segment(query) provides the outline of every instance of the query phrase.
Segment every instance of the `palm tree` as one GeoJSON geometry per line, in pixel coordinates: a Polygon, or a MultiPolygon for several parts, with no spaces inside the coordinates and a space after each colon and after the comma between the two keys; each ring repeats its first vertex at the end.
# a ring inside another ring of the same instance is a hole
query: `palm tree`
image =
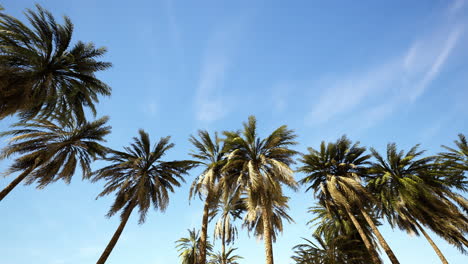
{"type": "Polygon", "coordinates": [[[237,261],[244,258],[238,255],[234,255],[234,251],[238,249],[236,248],[230,248],[225,252],[218,252],[215,254],[211,254],[211,257],[209,262],[207,263],[212,264],[239,264],[237,261]]]}
{"type": "Polygon", "coordinates": [[[435,243],[425,231],[421,224],[427,226],[451,243],[462,249],[466,240],[463,233],[467,230],[467,220],[458,210],[455,205],[446,200],[441,200],[433,190],[437,181],[432,178],[432,170],[435,157],[421,157],[424,151],[418,151],[418,144],[405,153],[397,150],[396,144],[387,144],[387,155],[385,160],[373,147],[371,151],[377,162],[372,163],[372,167],[369,173],[371,177],[368,183],[368,187],[375,195],[379,202],[382,214],[385,215],[392,227],[396,225],[401,229],[410,233],[423,234],[439,257],[442,263],[449,263],[435,243]]]}
{"type": "Polygon", "coordinates": [[[192,161],[185,160],[179,161],[163,161],[161,160],[168,150],[174,147],[174,144],[169,143],[170,137],[161,138],[152,148],[148,133],[139,129],[139,137],[135,137],[129,147],[124,147],[124,151],[110,150],[110,156],[104,159],[112,163],[111,164],[94,172],[93,181],[104,180],[107,182],[104,189],[97,197],[101,197],[116,192],[116,198],[107,215],[109,218],[121,210],[121,223],[96,264],[101,264],[105,263],[121,234],[133,210],[138,207],[139,217],[139,224],[144,223],[151,205],[156,210],[164,211],[167,207],[169,202],[169,192],[174,192],[174,187],[179,187],[184,180],[183,176],[196,164],[192,161]]]}
{"type": "Polygon", "coordinates": [[[247,213],[245,217],[243,226],[247,228],[249,232],[253,232],[254,236],[261,238],[265,238],[265,231],[264,224],[265,222],[270,223],[271,235],[271,241],[276,242],[278,234],[283,232],[283,219],[290,223],[294,222],[292,218],[287,214],[289,197],[282,196],[280,197],[270,197],[270,202],[272,205],[272,211],[268,215],[270,219],[267,221],[263,218],[266,216],[263,211],[262,207],[249,203],[248,197],[244,198],[244,203],[246,203],[247,213]]]}
{"type": "Polygon", "coordinates": [[[221,239],[221,250],[220,254],[221,260],[220,264],[227,264],[228,254],[229,256],[229,249],[226,253],[226,246],[233,242],[236,237],[238,233],[237,228],[233,223],[236,220],[241,218],[242,213],[246,210],[245,205],[236,192],[230,195],[222,195],[218,204],[217,208],[212,211],[212,218],[220,212],[220,215],[218,220],[215,225],[214,230],[214,238],[221,239]]]}
{"type": "MultiPolygon", "coordinates": [[[[199,236],[199,232],[194,230],[188,230],[189,234],[189,237],[183,237],[176,241],[176,249],[180,252],[179,256],[182,260],[182,264],[199,264],[198,259],[200,259],[201,249],[201,237],[199,236]]],[[[210,256],[212,250],[212,246],[210,242],[206,242],[206,247],[205,249],[210,256]]]]}
{"type": "Polygon", "coordinates": [[[444,148],[449,152],[442,153],[440,154],[444,157],[454,162],[453,166],[454,165],[460,169],[466,171],[468,171],[468,141],[465,136],[466,135],[460,134],[458,135],[459,139],[460,140],[455,140],[454,142],[458,149],[453,148],[445,146],[441,146],[444,148]]]}
{"type": "Polygon", "coordinates": [[[338,207],[344,210],[358,231],[374,263],[379,263],[379,259],[375,250],[357,219],[356,215],[362,216],[369,225],[384,250],[393,264],[399,263],[393,252],[381,234],[371,216],[367,212],[368,206],[368,201],[372,201],[372,197],[360,183],[360,177],[366,174],[368,160],[370,156],[363,153],[367,150],[363,147],[359,147],[359,143],[352,144],[350,140],[344,136],[335,142],[325,145],[325,141],[321,143],[320,150],[309,148],[309,153],[304,155],[300,160],[304,165],[298,169],[307,175],[299,183],[308,185],[307,190],[312,189],[319,199],[320,203],[328,207],[338,207]]]}
{"type": "Polygon", "coordinates": [[[97,48],[91,43],[78,42],[71,48],[71,41],[74,27],[69,17],[64,17],[64,24],[58,24],[51,13],[36,4],[37,11],[28,9],[25,13],[28,20],[31,25],[30,27],[13,17],[0,12],[0,119],[18,113],[22,119],[41,118],[47,118],[54,114],[68,120],[72,114],[80,122],[84,122],[85,118],[84,107],[89,108],[95,115],[95,105],[98,101],[98,95],[110,95],[112,89],[95,77],[95,73],[109,68],[112,64],[96,60],[107,52],[105,48],[97,48]]]}
{"type": "Polygon", "coordinates": [[[368,260],[363,260],[359,258],[351,257],[354,255],[359,255],[361,252],[354,247],[357,241],[353,240],[346,236],[328,237],[323,237],[316,234],[311,235],[317,243],[317,244],[311,240],[303,238],[303,240],[307,243],[299,244],[293,247],[294,253],[292,259],[298,264],[362,264],[369,263],[368,260]]]}
{"type": "MultiPolygon", "coordinates": [[[[443,181],[445,184],[454,189],[457,189],[463,192],[468,191],[468,182],[466,173],[468,172],[468,141],[463,134],[458,134],[459,140],[454,141],[456,148],[445,146],[441,146],[447,151],[438,154],[438,161],[442,163],[443,167],[446,171],[442,175],[444,176],[443,181]]],[[[460,206],[466,208],[466,199],[465,204],[460,206]]]]}
{"type": "Polygon", "coordinates": [[[201,200],[203,195],[205,198],[203,212],[201,233],[200,242],[200,255],[199,264],[206,263],[206,249],[209,211],[214,205],[216,201],[216,182],[220,179],[222,167],[225,163],[226,148],[216,133],[213,139],[207,131],[199,131],[198,133],[199,139],[193,136],[190,137],[190,141],[197,150],[191,153],[191,156],[199,161],[204,166],[204,170],[194,181],[190,190],[190,198],[197,194],[201,200]]]}
{"type": "MultiPolygon", "coordinates": [[[[348,218],[343,210],[337,207],[326,207],[318,202],[317,205],[309,208],[309,212],[313,213],[315,217],[307,223],[315,227],[315,231],[313,232],[313,236],[321,246],[321,248],[333,254],[328,255],[333,257],[329,260],[338,263],[353,263],[357,264],[372,263],[372,257],[367,251],[363,241],[354,225],[348,218]]],[[[362,217],[356,216],[357,220],[363,228],[365,234],[371,242],[373,247],[377,249],[377,245],[374,243],[372,235],[372,230],[362,217]]],[[[318,259],[322,262],[322,257],[318,259]]],[[[378,263],[381,263],[380,258],[378,263]]]]}
{"type": "Polygon", "coordinates": [[[83,178],[88,178],[91,174],[90,163],[96,158],[105,154],[107,149],[98,143],[104,141],[105,136],[110,133],[111,126],[104,126],[108,120],[108,117],[104,117],[95,121],[78,124],[72,120],[71,121],[57,120],[53,121],[43,120],[32,120],[25,123],[18,123],[13,126],[18,128],[0,134],[0,136],[5,136],[9,135],[13,136],[7,146],[0,153],[1,158],[7,158],[13,155],[20,154],[21,156],[15,159],[6,174],[12,174],[17,172],[21,172],[9,185],[0,192],[0,201],[4,199],[18,184],[24,181],[27,185],[37,182],[37,188],[41,189],[48,185],[61,179],[69,183],[75,172],[77,166],[80,166],[83,174],[83,178]]]}
{"type": "Polygon", "coordinates": [[[284,126],[278,128],[266,138],[262,139],[258,137],[255,116],[250,116],[248,122],[243,124],[244,128],[242,132],[225,132],[227,143],[232,151],[229,156],[224,171],[229,172],[235,171],[237,173],[233,177],[237,178],[237,182],[246,195],[247,203],[247,211],[251,214],[256,214],[260,211],[262,215],[263,237],[265,246],[266,260],[266,264],[274,264],[273,256],[272,237],[274,236],[273,227],[271,221],[274,208],[274,204],[275,198],[282,197],[282,183],[296,190],[297,184],[293,176],[293,172],[289,165],[294,163],[293,156],[298,153],[289,147],[298,143],[293,141],[296,137],[293,131],[284,126]]]}

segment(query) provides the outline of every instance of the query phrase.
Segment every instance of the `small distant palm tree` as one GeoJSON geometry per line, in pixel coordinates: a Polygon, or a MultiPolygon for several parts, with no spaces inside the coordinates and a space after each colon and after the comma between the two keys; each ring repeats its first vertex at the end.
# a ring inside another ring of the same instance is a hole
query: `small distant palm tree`
{"type": "Polygon", "coordinates": [[[68,17],[64,17],[64,24],[58,24],[52,14],[40,6],[36,4],[37,12],[29,9],[25,12],[31,26],[29,27],[16,18],[0,12],[0,119],[18,113],[22,119],[47,118],[53,115],[60,115],[66,120],[73,116],[80,122],[85,122],[85,107],[89,109],[95,114],[95,105],[98,101],[98,95],[110,95],[111,88],[95,77],[95,73],[109,68],[112,64],[96,60],[107,52],[105,48],[97,48],[91,43],[84,43],[80,41],[71,47],[71,42],[74,26],[68,17]]]}
{"type": "MultiPolygon", "coordinates": [[[[199,235],[199,231],[193,229],[188,231],[190,236],[181,238],[176,241],[176,249],[180,252],[179,256],[181,259],[182,264],[199,264],[198,260],[200,259],[201,249],[201,239],[199,235]]],[[[207,255],[211,255],[212,247],[211,243],[207,241],[206,246],[207,255]]]]}
{"type": "Polygon", "coordinates": [[[207,241],[209,210],[215,206],[217,194],[217,183],[221,176],[221,170],[226,162],[226,148],[216,133],[213,139],[207,131],[198,131],[198,138],[191,136],[190,141],[196,149],[190,155],[197,160],[204,166],[204,170],[194,181],[191,187],[190,192],[189,199],[196,195],[205,200],[204,204],[202,222],[200,242],[200,257],[199,264],[206,264],[206,245],[207,241]]]}
{"type": "Polygon", "coordinates": [[[333,264],[356,263],[367,263],[369,262],[359,261],[351,258],[348,256],[356,250],[351,246],[356,242],[344,236],[332,237],[322,237],[313,233],[313,237],[317,244],[311,240],[303,238],[305,243],[296,245],[293,249],[294,251],[292,258],[297,264],[333,264]],[[343,248],[348,248],[348,252],[344,251],[343,248]]]}
{"type": "Polygon", "coordinates": [[[279,127],[267,137],[263,139],[258,137],[256,120],[254,116],[250,116],[247,123],[243,123],[243,130],[240,132],[225,132],[226,142],[229,146],[230,152],[227,163],[222,170],[228,173],[232,173],[229,178],[235,178],[235,182],[239,185],[241,190],[245,193],[247,202],[247,210],[252,219],[254,215],[263,221],[259,226],[263,226],[262,236],[265,246],[266,264],[273,264],[273,251],[272,240],[274,236],[273,223],[271,223],[275,206],[274,202],[283,197],[282,190],[283,184],[293,189],[297,189],[297,184],[293,176],[293,172],[290,166],[295,163],[293,157],[298,153],[289,147],[297,144],[294,140],[297,136],[293,131],[284,126],[279,127]],[[258,217],[260,213],[264,217],[258,217]]]}
{"type": "Polygon", "coordinates": [[[17,172],[21,172],[9,185],[0,192],[0,201],[4,199],[19,183],[24,182],[30,184],[37,182],[37,188],[41,189],[51,183],[61,180],[69,183],[76,170],[77,166],[80,166],[83,174],[83,178],[89,178],[91,173],[90,163],[95,159],[106,154],[107,149],[98,142],[103,142],[106,135],[110,133],[111,127],[105,125],[108,120],[108,116],[95,121],[78,124],[72,120],[71,121],[57,120],[52,121],[44,120],[32,120],[25,123],[18,123],[12,126],[21,128],[11,130],[0,134],[0,136],[13,136],[7,146],[0,153],[1,158],[6,158],[17,154],[22,155],[15,159],[6,174],[12,174],[17,172]]]}
{"type": "Polygon", "coordinates": [[[215,225],[214,230],[214,238],[217,239],[217,238],[221,240],[221,251],[220,253],[222,262],[219,263],[223,264],[227,264],[226,262],[227,258],[226,245],[233,243],[238,233],[237,228],[234,223],[234,221],[242,218],[242,213],[246,210],[245,205],[238,195],[234,193],[230,195],[222,195],[218,204],[217,208],[212,211],[212,219],[219,213],[219,218],[215,225]]]}
{"type": "Polygon", "coordinates": [[[149,134],[139,129],[139,137],[135,137],[129,147],[124,147],[124,152],[113,150],[110,151],[110,156],[104,159],[112,163],[111,164],[94,172],[93,181],[104,180],[107,182],[104,189],[97,197],[101,197],[116,192],[116,198],[107,215],[109,218],[121,210],[121,223],[96,264],[101,264],[105,263],[121,234],[133,210],[138,207],[139,217],[139,224],[144,223],[148,212],[151,206],[156,210],[164,211],[167,207],[169,202],[169,193],[175,191],[174,187],[179,187],[184,180],[183,176],[196,164],[192,161],[185,160],[179,161],[163,161],[161,160],[168,150],[174,147],[174,144],[169,143],[170,137],[161,138],[152,148],[149,134]]]}
{"type": "Polygon", "coordinates": [[[379,263],[379,257],[355,215],[362,215],[376,236],[380,244],[390,259],[393,264],[400,263],[376,226],[375,222],[367,211],[369,201],[372,201],[372,195],[360,184],[361,178],[366,174],[369,155],[364,154],[366,149],[359,146],[359,143],[352,144],[352,142],[344,136],[333,143],[325,144],[325,142],[321,142],[320,151],[309,147],[309,153],[304,155],[300,161],[304,164],[298,170],[308,175],[299,182],[308,185],[307,190],[313,189],[321,204],[328,206],[335,206],[344,210],[358,231],[374,263],[379,263]]]}
{"type": "Polygon", "coordinates": [[[217,254],[212,254],[208,263],[211,264],[239,264],[238,260],[243,259],[241,256],[237,255],[234,254],[234,251],[238,249],[236,248],[229,248],[225,253],[219,252],[215,253],[217,254]]]}

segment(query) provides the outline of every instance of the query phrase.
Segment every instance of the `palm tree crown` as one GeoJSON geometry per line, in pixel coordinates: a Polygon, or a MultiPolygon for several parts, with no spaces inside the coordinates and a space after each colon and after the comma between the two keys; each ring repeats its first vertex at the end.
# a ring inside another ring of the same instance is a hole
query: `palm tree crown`
{"type": "Polygon", "coordinates": [[[121,223],[99,259],[97,263],[101,264],[105,263],[110,254],[117,242],[133,210],[138,207],[139,213],[139,224],[143,223],[151,206],[156,210],[164,211],[168,205],[169,201],[169,193],[174,192],[175,188],[181,186],[180,182],[184,182],[183,176],[196,164],[192,161],[185,160],[181,161],[162,161],[161,159],[169,149],[173,148],[174,144],[169,143],[170,137],[161,138],[152,148],[148,133],[139,129],[139,137],[135,137],[129,147],[124,147],[124,151],[110,150],[110,155],[104,159],[112,164],[93,172],[93,181],[105,180],[106,182],[104,189],[97,197],[101,197],[116,192],[116,197],[107,215],[109,217],[122,210],[121,217],[121,223]]]}
{"type": "Polygon", "coordinates": [[[281,126],[274,131],[267,137],[263,139],[258,137],[256,121],[255,117],[250,116],[247,123],[243,124],[244,128],[242,132],[225,132],[226,139],[226,143],[231,151],[223,171],[230,174],[229,178],[237,179],[233,182],[238,185],[246,197],[247,210],[250,214],[250,219],[260,219],[263,221],[262,225],[264,229],[261,233],[265,243],[265,249],[267,264],[273,264],[272,238],[274,237],[271,220],[273,216],[274,206],[275,201],[282,201],[284,198],[282,191],[282,184],[286,185],[296,190],[297,184],[293,176],[293,172],[289,165],[295,163],[293,156],[298,153],[290,148],[291,146],[297,144],[294,140],[297,136],[285,126],[281,126]],[[262,213],[263,217],[258,217],[258,212],[262,213]]]}
{"type": "Polygon", "coordinates": [[[0,119],[18,112],[23,119],[28,119],[36,117],[49,117],[53,114],[59,114],[69,119],[71,114],[82,123],[85,119],[84,107],[88,108],[95,114],[95,104],[98,100],[98,95],[109,95],[111,90],[107,85],[96,78],[95,73],[109,68],[112,64],[96,60],[106,52],[106,48],[97,48],[91,43],[78,42],[72,47],[70,46],[73,32],[73,25],[69,17],[64,17],[64,25],[58,24],[52,14],[37,4],[37,11],[27,9],[26,16],[32,27],[29,27],[17,19],[0,12],[0,119]]]}
{"type": "Polygon", "coordinates": [[[12,126],[17,127],[21,127],[0,134],[0,136],[12,135],[10,142],[1,152],[1,158],[6,158],[12,155],[20,154],[21,156],[14,160],[7,173],[10,174],[17,172],[22,172],[11,185],[4,190],[0,196],[0,200],[4,198],[15,186],[25,179],[27,184],[38,183],[38,188],[42,188],[51,183],[62,179],[68,184],[75,172],[77,166],[80,166],[83,174],[83,178],[88,178],[91,174],[90,164],[93,159],[105,155],[107,148],[98,143],[104,141],[104,137],[110,133],[110,126],[104,126],[109,117],[104,117],[96,121],[79,124],[72,121],[57,120],[53,121],[43,120],[32,120],[25,123],[19,123],[12,126]]]}
{"type": "Polygon", "coordinates": [[[382,157],[375,149],[370,149],[377,162],[373,162],[369,172],[368,189],[375,194],[381,213],[386,216],[391,226],[396,226],[411,233],[423,233],[441,259],[443,263],[448,263],[436,245],[424,230],[420,224],[428,227],[445,239],[463,251],[463,245],[468,245],[468,241],[464,238],[464,234],[467,230],[468,220],[449,199],[445,199],[443,194],[451,194],[450,189],[434,173],[434,162],[437,157],[421,157],[425,151],[418,151],[418,145],[414,146],[406,153],[397,150],[396,144],[387,144],[386,158],[382,157]]]}
{"type": "Polygon", "coordinates": [[[468,141],[464,134],[458,134],[458,140],[454,141],[456,148],[445,146],[441,146],[447,151],[440,153],[438,155],[441,160],[445,170],[443,174],[443,182],[450,187],[456,189],[460,190],[464,192],[468,191],[468,182],[467,178],[468,166],[468,141]]]}
{"type": "MultiPolygon", "coordinates": [[[[176,249],[180,252],[179,256],[181,259],[182,264],[197,264],[200,254],[200,237],[199,232],[194,229],[188,231],[190,236],[186,237],[183,237],[176,241],[176,249]]],[[[206,247],[207,252],[211,255],[212,247],[211,243],[207,242],[206,247]]]]}
{"type": "Polygon", "coordinates": [[[239,264],[238,260],[243,259],[243,257],[234,254],[234,251],[238,249],[236,248],[230,248],[223,254],[222,252],[218,252],[214,254],[211,254],[210,260],[209,260],[208,264],[239,264]]]}
{"type": "Polygon", "coordinates": [[[116,198],[107,215],[110,216],[123,209],[124,212],[132,209],[136,205],[139,209],[140,217],[139,222],[143,223],[151,204],[154,209],[164,211],[168,205],[169,199],[169,192],[174,192],[174,187],[179,187],[181,182],[185,182],[183,176],[194,166],[194,162],[186,160],[180,161],[160,161],[169,149],[173,148],[175,144],[169,143],[170,137],[161,138],[160,141],[151,148],[149,134],[139,129],[139,138],[133,137],[133,143],[128,147],[124,147],[124,152],[113,150],[110,151],[110,156],[104,159],[112,164],[94,172],[94,176],[93,181],[104,180],[107,182],[104,189],[97,197],[101,197],[111,193],[116,192],[116,198]]]}
{"type": "Polygon", "coordinates": [[[367,166],[370,155],[365,155],[366,148],[359,146],[359,142],[354,144],[344,136],[333,143],[326,144],[322,142],[319,151],[309,147],[309,153],[303,156],[301,160],[303,166],[298,170],[307,174],[299,183],[308,184],[307,190],[313,189],[315,194],[319,199],[320,203],[330,210],[335,207],[342,209],[348,216],[358,231],[369,253],[372,257],[374,263],[379,263],[380,260],[369,238],[365,233],[357,218],[361,216],[365,219],[378,239],[381,245],[393,263],[399,263],[392,251],[376,226],[375,221],[367,211],[373,200],[372,196],[361,184],[361,177],[365,176],[367,171],[367,166]]]}
{"type": "Polygon", "coordinates": [[[208,221],[210,209],[214,208],[219,193],[217,184],[221,176],[221,170],[226,161],[226,148],[221,139],[219,138],[216,132],[213,139],[207,131],[199,131],[198,134],[199,138],[191,136],[189,140],[196,149],[195,151],[192,151],[191,156],[198,160],[199,164],[202,164],[204,168],[203,172],[195,179],[190,189],[189,198],[190,199],[197,194],[201,198],[204,196],[205,201],[203,211],[200,244],[200,258],[199,262],[202,264],[206,264],[206,249],[208,229],[208,221]]]}

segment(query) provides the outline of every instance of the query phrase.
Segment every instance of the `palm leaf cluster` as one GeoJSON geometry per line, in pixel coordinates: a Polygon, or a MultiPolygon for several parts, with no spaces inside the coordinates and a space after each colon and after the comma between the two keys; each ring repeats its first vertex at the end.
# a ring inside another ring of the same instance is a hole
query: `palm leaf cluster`
{"type": "Polygon", "coordinates": [[[109,68],[112,64],[96,60],[105,54],[106,48],[97,48],[91,43],[86,43],[79,41],[75,44],[71,43],[74,27],[69,17],[64,17],[64,24],[59,24],[50,12],[37,5],[37,11],[27,9],[25,13],[30,26],[11,16],[0,12],[0,118],[10,115],[17,114],[24,119],[30,119],[35,117],[46,118],[59,114],[67,118],[73,117],[82,122],[85,118],[85,107],[96,113],[95,104],[98,100],[100,95],[110,95],[111,88],[95,77],[95,73],[109,68]]]}
{"type": "MultiPolygon", "coordinates": [[[[193,229],[188,231],[190,236],[186,237],[183,237],[176,241],[176,249],[180,252],[179,256],[182,264],[197,264],[199,257],[201,253],[201,249],[200,247],[201,241],[199,231],[193,229]]],[[[208,241],[205,249],[210,255],[212,250],[212,246],[208,241]]]]}
{"type": "MultiPolygon", "coordinates": [[[[333,143],[321,143],[319,151],[309,147],[309,153],[304,155],[300,160],[303,165],[298,169],[307,175],[299,182],[307,186],[307,190],[313,190],[315,196],[318,200],[318,207],[311,210],[318,216],[313,221],[320,221],[313,236],[320,244],[325,243],[335,249],[336,239],[340,240],[344,236],[358,233],[360,237],[355,237],[360,244],[365,246],[368,255],[364,262],[381,263],[376,249],[379,244],[393,263],[399,263],[397,258],[378,229],[379,219],[384,219],[393,227],[397,227],[411,234],[422,234],[428,241],[443,263],[449,262],[425,230],[429,229],[465,253],[468,245],[466,238],[468,220],[465,213],[467,202],[465,198],[454,190],[466,191],[466,184],[464,146],[464,137],[460,135],[460,141],[455,142],[459,149],[445,148],[450,151],[433,156],[423,156],[424,151],[418,151],[418,144],[406,152],[397,150],[395,143],[388,144],[386,156],[382,156],[378,151],[371,147],[369,155],[366,149],[344,137],[333,143]]],[[[309,244],[298,246],[294,258],[301,256],[312,250],[326,249],[309,244]]],[[[351,251],[345,247],[340,246],[338,255],[334,250],[332,256],[336,256],[335,260],[351,251]]],[[[354,257],[347,261],[339,260],[338,263],[359,263],[354,257]]]]}
{"type": "Polygon", "coordinates": [[[297,184],[293,176],[293,171],[289,166],[295,162],[292,157],[298,153],[289,147],[295,144],[296,134],[285,126],[281,126],[263,140],[258,136],[255,116],[250,116],[248,122],[243,124],[243,131],[224,131],[224,138],[220,138],[216,132],[213,137],[206,131],[199,131],[198,137],[191,136],[190,141],[196,149],[191,154],[204,168],[203,172],[193,182],[189,197],[197,195],[204,200],[204,211],[202,221],[200,263],[206,263],[207,253],[204,249],[207,242],[207,232],[209,220],[215,219],[217,214],[220,215],[214,227],[214,237],[221,240],[221,250],[220,254],[223,264],[228,262],[228,252],[225,247],[232,243],[237,235],[237,228],[232,222],[237,219],[244,218],[244,226],[256,236],[265,240],[266,252],[269,263],[273,263],[272,242],[276,240],[277,233],[283,231],[283,219],[292,223],[292,219],[287,213],[289,198],[283,194],[282,184],[295,189],[297,184]]]}
{"type": "MultiPolygon", "coordinates": [[[[311,240],[304,238],[305,243],[297,245],[293,248],[294,252],[292,259],[297,263],[302,263],[306,264],[313,263],[351,263],[360,264],[369,263],[371,258],[358,232],[352,222],[345,217],[343,217],[343,213],[335,208],[331,211],[322,205],[318,204],[308,210],[316,216],[309,222],[315,229],[311,237],[317,242],[315,243],[311,240]]],[[[366,236],[372,237],[372,232],[369,226],[365,224],[363,220],[359,219],[362,224],[366,236]]],[[[378,247],[374,243],[373,247],[378,247]]]]}

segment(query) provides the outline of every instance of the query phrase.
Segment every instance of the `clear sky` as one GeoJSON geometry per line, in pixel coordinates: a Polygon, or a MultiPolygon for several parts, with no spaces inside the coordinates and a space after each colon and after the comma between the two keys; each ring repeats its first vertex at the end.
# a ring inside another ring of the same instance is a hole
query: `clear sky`
{"type": "MultiPolygon", "coordinates": [[[[132,1],[90,0],[69,1],[57,0],[3,0],[7,13],[23,19],[22,11],[38,2],[59,18],[63,14],[70,16],[75,25],[75,40],[92,41],[98,46],[106,46],[109,51],[104,59],[113,63],[115,67],[98,75],[113,88],[113,96],[101,100],[97,115],[110,115],[113,132],[108,138],[108,145],[116,149],[127,145],[140,127],[149,132],[153,140],[170,134],[176,146],[165,159],[187,159],[191,147],[187,139],[199,129],[218,131],[241,128],[241,124],[251,114],[256,115],[263,136],[284,123],[297,131],[300,143],[296,149],[303,152],[308,146],[317,147],[321,140],[334,140],[343,134],[382,151],[388,142],[395,142],[405,149],[419,142],[430,153],[439,152],[441,144],[450,145],[459,133],[468,133],[468,27],[468,2],[456,0],[386,1],[365,0],[359,1],[224,1],[136,0],[132,1]]],[[[37,190],[32,186],[18,186],[0,205],[0,264],[78,264],[95,262],[118,226],[119,217],[107,219],[105,215],[111,203],[112,196],[95,200],[103,184],[91,184],[76,177],[69,186],[62,183],[53,184],[43,190],[37,190]]],[[[138,225],[136,213],[130,220],[108,261],[112,264],[170,264],[179,262],[173,241],[187,234],[187,229],[200,226],[202,205],[199,201],[188,202],[189,184],[201,170],[193,170],[185,185],[172,195],[169,207],[165,213],[151,211],[144,225],[138,225]]],[[[312,233],[305,223],[313,216],[305,212],[314,202],[312,195],[301,190],[291,194],[290,213],[297,223],[285,226],[285,231],[274,246],[275,263],[289,264],[293,246],[312,233]]],[[[380,229],[402,263],[440,263],[429,244],[423,238],[413,237],[384,225],[380,229]]],[[[264,263],[264,245],[242,229],[235,245],[244,259],[243,264],[264,263]]],[[[468,264],[468,258],[430,232],[451,264],[468,264]]],[[[0,120],[0,130],[5,130],[14,119],[0,120]]],[[[0,189],[14,178],[0,178],[0,189]]],[[[4,171],[10,162],[1,161],[0,171],[4,171]]]]}

